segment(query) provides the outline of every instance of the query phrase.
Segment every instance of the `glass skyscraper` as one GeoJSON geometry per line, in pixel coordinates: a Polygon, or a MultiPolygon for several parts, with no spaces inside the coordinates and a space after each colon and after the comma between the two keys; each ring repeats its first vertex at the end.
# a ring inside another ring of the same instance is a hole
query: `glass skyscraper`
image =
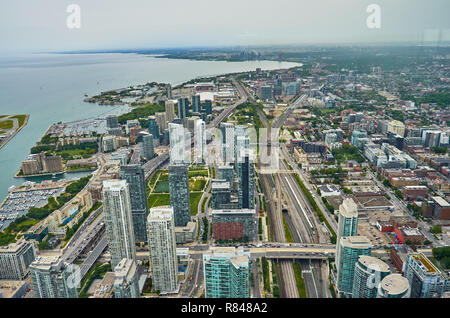
{"type": "Polygon", "coordinates": [[[376,298],[379,285],[383,278],[390,274],[389,266],[386,263],[375,257],[364,255],[360,255],[355,266],[354,279],[353,281],[352,298],[376,298]]]}
{"type": "Polygon", "coordinates": [[[174,211],[175,226],[185,226],[191,219],[190,202],[189,185],[188,170],[188,166],[184,164],[171,164],[168,168],[169,181],[170,201],[174,211]]]}
{"type": "Polygon", "coordinates": [[[249,256],[243,252],[243,248],[225,247],[211,247],[209,251],[203,254],[203,260],[205,288],[205,297],[210,298],[250,298],[250,289],[249,256]]]}
{"type": "Polygon", "coordinates": [[[243,155],[242,160],[236,163],[237,169],[237,175],[239,184],[238,197],[238,202],[239,208],[244,209],[254,209],[254,169],[253,158],[250,151],[246,151],[246,154],[243,155]]]}
{"type": "Polygon", "coordinates": [[[135,241],[137,243],[147,243],[146,220],[148,212],[148,208],[144,169],[139,165],[127,165],[120,167],[120,178],[127,181],[129,187],[132,217],[133,221],[133,226],[135,241]]]}
{"type": "Polygon", "coordinates": [[[351,298],[353,287],[353,282],[355,270],[355,265],[357,262],[360,255],[369,255],[370,257],[372,245],[369,239],[363,236],[349,236],[347,237],[342,237],[339,243],[340,245],[338,263],[336,263],[338,277],[337,278],[337,286],[340,298],[341,297],[351,298]]]}

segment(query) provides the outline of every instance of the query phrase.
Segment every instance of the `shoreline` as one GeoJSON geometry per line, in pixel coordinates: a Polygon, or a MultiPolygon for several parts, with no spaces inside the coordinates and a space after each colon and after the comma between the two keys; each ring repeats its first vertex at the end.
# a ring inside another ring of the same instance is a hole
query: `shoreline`
{"type": "Polygon", "coordinates": [[[5,139],[5,141],[0,144],[0,150],[5,146],[27,125],[30,116],[29,114],[25,114],[25,120],[22,126],[21,126],[11,135],[5,139]]]}

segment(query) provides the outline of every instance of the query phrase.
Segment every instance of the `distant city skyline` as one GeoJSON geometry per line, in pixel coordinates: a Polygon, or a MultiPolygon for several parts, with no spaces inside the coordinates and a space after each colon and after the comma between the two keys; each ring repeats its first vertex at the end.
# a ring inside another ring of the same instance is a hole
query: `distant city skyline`
{"type": "Polygon", "coordinates": [[[418,0],[348,0],[294,1],[282,0],[275,2],[266,0],[244,1],[230,0],[226,4],[202,0],[164,2],[160,0],[145,2],[133,0],[127,2],[99,0],[94,2],[85,0],[67,1],[44,0],[37,2],[19,0],[12,2],[0,2],[0,53],[52,51],[136,49],[190,47],[245,46],[340,43],[359,43],[443,41],[450,41],[450,22],[447,16],[450,8],[450,2],[443,0],[426,1],[418,0]],[[380,9],[381,28],[369,28],[366,22],[371,13],[366,11],[370,4],[377,4],[380,9]],[[80,29],[67,27],[67,19],[74,12],[67,9],[74,3],[80,8],[80,29]]]}

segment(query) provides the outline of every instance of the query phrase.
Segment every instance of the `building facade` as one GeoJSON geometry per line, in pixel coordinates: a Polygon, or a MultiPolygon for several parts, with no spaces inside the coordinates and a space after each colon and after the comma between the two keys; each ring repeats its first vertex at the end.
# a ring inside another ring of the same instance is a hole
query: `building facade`
{"type": "Polygon", "coordinates": [[[143,168],[139,165],[127,165],[120,167],[120,178],[128,183],[130,197],[131,209],[133,224],[133,228],[135,240],[136,243],[147,243],[146,219],[148,212],[148,206],[146,190],[145,175],[143,168]]]}
{"type": "Polygon", "coordinates": [[[130,198],[129,187],[126,180],[112,180],[108,181],[104,181],[102,194],[103,202],[103,208],[105,215],[105,223],[109,249],[111,254],[111,263],[112,269],[116,267],[120,261],[124,258],[136,260],[136,252],[132,212],[130,198]]]}
{"type": "Polygon", "coordinates": [[[249,259],[249,255],[243,252],[243,248],[225,247],[211,247],[209,251],[203,254],[203,267],[205,287],[205,298],[250,298],[250,282],[249,259]]]}
{"type": "Polygon", "coordinates": [[[151,208],[147,220],[147,227],[149,243],[150,259],[150,266],[152,278],[152,282],[154,290],[164,293],[173,293],[178,291],[178,266],[176,252],[176,240],[175,235],[174,212],[172,207],[158,207],[156,208],[151,208]]]}

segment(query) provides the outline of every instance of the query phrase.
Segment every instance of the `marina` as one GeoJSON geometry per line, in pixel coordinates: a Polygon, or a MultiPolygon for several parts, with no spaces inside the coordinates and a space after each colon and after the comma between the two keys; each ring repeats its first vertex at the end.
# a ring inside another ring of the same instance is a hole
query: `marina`
{"type": "Polygon", "coordinates": [[[11,187],[7,196],[4,201],[0,205],[0,231],[5,228],[13,221],[17,218],[26,214],[31,207],[39,208],[46,205],[49,197],[56,197],[62,193],[66,185],[66,181],[58,181],[54,182],[48,181],[43,181],[42,183],[38,184],[29,181],[24,183],[24,185],[18,188],[11,187]]]}

